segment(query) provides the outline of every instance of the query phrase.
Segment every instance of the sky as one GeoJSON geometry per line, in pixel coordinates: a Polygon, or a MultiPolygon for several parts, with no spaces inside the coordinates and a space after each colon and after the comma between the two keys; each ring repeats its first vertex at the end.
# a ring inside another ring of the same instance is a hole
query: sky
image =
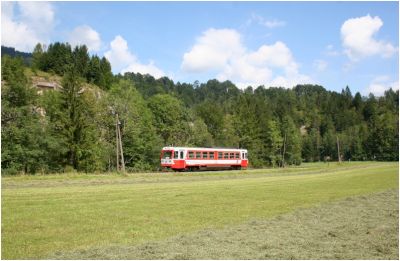
{"type": "Polygon", "coordinates": [[[389,2],[179,2],[38,2],[1,2],[1,44],[21,51],[32,52],[35,45],[39,42],[47,45],[56,41],[68,42],[73,46],[86,44],[91,54],[105,56],[111,63],[114,73],[135,72],[148,73],[157,78],[166,76],[177,82],[193,83],[197,80],[202,83],[210,79],[230,80],[240,88],[264,86],[279,86],[291,88],[297,84],[319,84],[329,90],[339,92],[348,85],[354,93],[382,95],[388,88],[399,89],[399,2],[389,2]]]}

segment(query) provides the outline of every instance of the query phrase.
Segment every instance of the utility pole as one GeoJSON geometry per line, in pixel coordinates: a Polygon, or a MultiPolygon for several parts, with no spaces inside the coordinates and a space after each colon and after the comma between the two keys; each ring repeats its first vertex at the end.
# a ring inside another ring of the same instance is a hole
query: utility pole
{"type": "Polygon", "coordinates": [[[119,143],[120,152],[122,168],[122,172],[125,173],[125,165],[123,151],[122,145],[122,141],[120,127],[120,123],[118,115],[118,113],[116,114],[117,122],[117,127],[119,143]]]}
{"type": "Polygon", "coordinates": [[[287,135],[285,131],[284,142],[283,146],[282,161],[282,167],[285,167],[285,158],[284,160],[286,149],[286,135],[287,135]]]}
{"type": "Polygon", "coordinates": [[[316,143],[317,157],[319,163],[321,159],[320,158],[320,129],[318,126],[318,129],[316,137],[316,143]]]}
{"type": "Polygon", "coordinates": [[[341,163],[340,150],[339,139],[337,135],[337,144],[338,158],[338,162],[341,163]]]}
{"type": "Polygon", "coordinates": [[[118,172],[120,168],[119,165],[119,134],[118,130],[119,128],[119,123],[118,118],[117,116],[116,125],[116,168],[117,172],[118,172]]]}

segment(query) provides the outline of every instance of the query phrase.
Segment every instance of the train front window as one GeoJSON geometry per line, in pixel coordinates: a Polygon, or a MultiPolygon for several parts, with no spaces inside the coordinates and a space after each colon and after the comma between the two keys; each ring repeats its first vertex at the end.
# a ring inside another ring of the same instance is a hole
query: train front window
{"type": "Polygon", "coordinates": [[[163,159],[168,159],[166,158],[170,159],[172,156],[172,151],[163,151],[162,156],[163,159]]]}
{"type": "Polygon", "coordinates": [[[174,151],[174,159],[178,159],[179,157],[179,152],[178,151],[174,151]]]}

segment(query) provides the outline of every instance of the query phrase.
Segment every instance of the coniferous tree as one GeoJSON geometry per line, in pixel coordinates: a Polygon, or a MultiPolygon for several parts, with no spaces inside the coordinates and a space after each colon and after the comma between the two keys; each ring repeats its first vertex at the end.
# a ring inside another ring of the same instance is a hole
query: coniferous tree
{"type": "Polygon", "coordinates": [[[32,68],[35,70],[43,70],[44,66],[43,65],[43,49],[41,44],[39,42],[35,47],[32,54],[32,68]]]}
{"type": "Polygon", "coordinates": [[[72,67],[65,75],[62,82],[62,90],[59,99],[59,118],[57,119],[60,129],[60,133],[64,144],[66,144],[66,152],[64,164],[78,170],[89,171],[93,170],[93,166],[95,166],[98,149],[96,147],[98,144],[97,139],[98,135],[94,121],[95,117],[94,112],[94,101],[89,90],[82,88],[82,79],[80,78],[76,68],[72,67]]]}
{"type": "Polygon", "coordinates": [[[292,118],[288,115],[285,115],[282,121],[281,130],[281,134],[283,138],[282,158],[283,166],[286,164],[294,164],[298,165],[301,164],[301,143],[300,130],[295,124],[292,118]]]}
{"type": "Polygon", "coordinates": [[[278,165],[280,160],[281,160],[280,150],[283,144],[283,139],[280,132],[277,122],[275,120],[271,119],[272,120],[268,120],[265,126],[264,133],[264,151],[265,161],[269,166],[273,166],[274,167],[278,165]]]}
{"type": "Polygon", "coordinates": [[[102,80],[100,85],[99,86],[103,89],[108,90],[110,87],[112,83],[113,79],[113,77],[111,69],[111,65],[108,60],[104,57],[103,57],[100,62],[100,68],[102,76],[102,80]]]}
{"type": "Polygon", "coordinates": [[[72,54],[74,66],[76,69],[80,77],[86,77],[87,72],[88,70],[89,60],[90,60],[87,47],[85,46],[87,45],[82,45],[80,46],[76,46],[73,51],[72,54]]]}

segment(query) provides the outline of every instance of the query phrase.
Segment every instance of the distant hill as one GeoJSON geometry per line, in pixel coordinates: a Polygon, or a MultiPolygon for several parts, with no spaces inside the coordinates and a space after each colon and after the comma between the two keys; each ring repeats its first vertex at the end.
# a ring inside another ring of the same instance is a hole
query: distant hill
{"type": "Polygon", "coordinates": [[[24,62],[26,65],[30,65],[30,64],[32,60],[32,53],[21,52],[14,49],[16,48],[12,47],[1,46],[1,56],[8,55],[12,57],[18,57],[18,56],[23,58],[24,62]]]}

